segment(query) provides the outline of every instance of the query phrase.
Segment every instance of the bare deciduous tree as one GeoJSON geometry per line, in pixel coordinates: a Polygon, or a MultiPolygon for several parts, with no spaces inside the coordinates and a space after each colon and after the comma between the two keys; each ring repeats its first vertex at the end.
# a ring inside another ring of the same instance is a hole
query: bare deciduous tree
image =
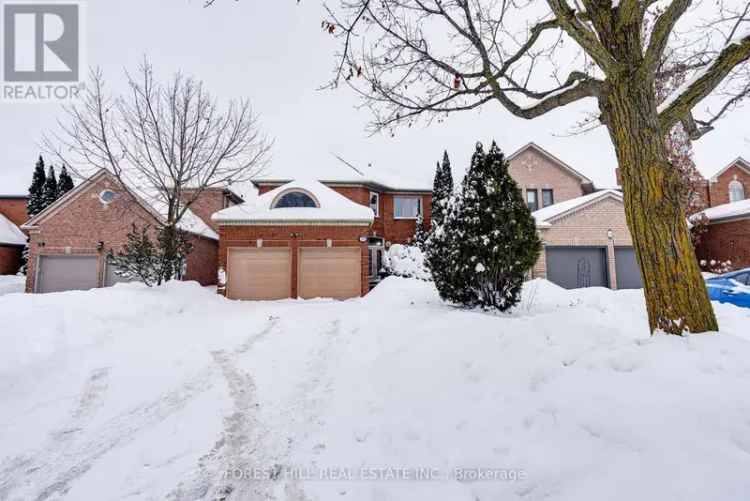
{"type": "Polygon", "coordinates": [[[433,121],[453,112],[475,109],[494,102],[518,118],[532,119],[580,100],[596,102],[599,121],[607,127],[622,174],[626,212],[643,278],[651,332],[659,330],[671,333],[716,331],[717,323],[697,264],[685,218],[679,169],[670,162],[664,140],[675,125],[682,124],[694,140],[711,130],[717,120],[750,94],[750,3],[745,0],[706,2],[686,0],[426,0],[338,0],[323,27],[341,41],[332,87],[346,80],[375,114],[370,127],[377,131],[421,120],[433,121]],[[660,103],[654,83],[663,74],[665,60],[687,75],[685,83],[660,103]],[[709,94],[724,99],[713,109],[696,118],[694,112],[709,94]],[[647,30],[647,19],[655,19],[647,30]]]}
{"type": "Polygon", "coordinates": [[[161,214],[162,218],[156,221],[163,233],[175,235],[186,213],[206,189],[242,183],[257,175],[267,162],[272,144],[262,133],[248,101],[231,102],[222,110],[200,81],[178,73],[164,85],[156,81],[151,64],[145,59],[135,75],[126,73],[129,92],[119,96],[109,95],[102,70],[91,70],[89,84],[81,102],[65,108],[66,119],[59,122],[60,131],[45,137],[44,142],[47,148],[76,170],[79,175],[86,176],[93,170],[104,169],[113,174],[130,194],[147,202],[161,214]]]}

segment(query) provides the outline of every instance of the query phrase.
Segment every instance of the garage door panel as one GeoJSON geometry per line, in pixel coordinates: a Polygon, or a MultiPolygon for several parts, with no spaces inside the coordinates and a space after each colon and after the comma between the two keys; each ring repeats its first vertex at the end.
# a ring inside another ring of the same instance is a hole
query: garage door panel
{"type": "Polygon", "coordinates": [[[339,299],[347,299],[361,296],[361,278],[362,274],[361,261],[361,248],[301,248],[300,253],[299,278],[299,297],[306,299],[321,297],[339,299]]]}
{"type": "Polygon", "coordinates": [[[71,290],[90,290],[99,286],[98,273],[98,258],[94,256],[40,256],[39,259],[36,292],[43,293],[61,292],[71,290]]]}
{"type": "Polygon", "coordinates": [[[246,249],[228,249],[227,296],[232,299],[259,300],[273,300],[289,298],[291,294],[291,254],[289,248],[250,248],[246,249]]]}
{"type": "Polygon", "coordinates": [[[608,287],[606,249],[602,248],[574,247],[546,247],[546,256],[547,278],[554,283],[568,289],[600,286],[601,287],[608,287]]]}
{"type": "Polygon", "coordinates": [[[640,269],[638,265],[635,253],[634,248],[630,247],[617,247],[615,251],[617,286],[618,289],[639,289],[643,287],[640,269]]]}

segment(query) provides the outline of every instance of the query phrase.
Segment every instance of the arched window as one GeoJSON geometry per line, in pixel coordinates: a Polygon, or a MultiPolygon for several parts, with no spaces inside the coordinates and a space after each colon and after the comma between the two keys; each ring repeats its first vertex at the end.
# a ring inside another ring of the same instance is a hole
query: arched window
{"type": "Polygon", "coordinates": [[[273,208],[316,208],[319,206],[312,197],[306,193],[301,191],[292,191],[282,195],[274,204],[273,208]]]}
{"type": "Polygon", "coordinates": [[[740,201],[745,199],[744,187],[743,187],[742,183],[735,179],[729,183],[729,196],[730,202],[735,202],[740,201]]]}

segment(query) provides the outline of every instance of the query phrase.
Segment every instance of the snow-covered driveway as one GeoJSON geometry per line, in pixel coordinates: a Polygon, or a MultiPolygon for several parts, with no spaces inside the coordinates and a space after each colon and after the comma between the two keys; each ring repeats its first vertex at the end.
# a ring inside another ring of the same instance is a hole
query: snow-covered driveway
{"type": "Polygon", "coordinates": [[[0,500],[57,499],[86,500],[133,499],[341,500],[658,499],[749,499],[750,487],[750,310],[716,304],[723,332],[717,335],[648,338],[640,292],[593,289],[569,293],[540,280],[528,285],[523,305],[513,314],[499,316],[459,310],[440,303],[430,283],[390,278],[365,299],[341,303],[329,301],[258,303],[229,302],[194,284],[172,284],[157,290],[126,284],[110,289],[39,296],[13,294],[0,297],[0,500]]]}

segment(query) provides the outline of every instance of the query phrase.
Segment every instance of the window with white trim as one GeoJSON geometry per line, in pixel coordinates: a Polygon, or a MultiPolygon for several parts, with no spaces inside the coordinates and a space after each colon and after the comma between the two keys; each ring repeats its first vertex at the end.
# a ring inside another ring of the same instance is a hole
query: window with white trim
{"type": "Polygon", "coordinates": [[[379,193],[375,192],[370,192],[370,196],[369,205],[372,210],[373,210],[375,217],[379,217],[379,193]]]}
{"type": "Polygon", "coordinates": [[[528,189],[526,193],[526,202],[528,207],[530,211],[534,212],[534,211],[538,210],[538,206],[537,191],[536,189],[528,189]]]}
{"type": "Polygon", "coordinates": [[[422,209],[421,204],[421,197],[410,197],[396,196],[394,199],[394,219],[417,219],[420,214],[422,209]]]}
{"type": "Polygon", "coordinates": [[[729,183],[729,197],[730,203],[740,201],[745,199],[744,187],[741,182],[735,179],[729,183]]]}
{"type": "Polygon", "coordinates": [[[318,206],[314,199],[307,193],[300,191],[291,191],[282,195],[275,203],[273,207],[274,209],[285,208],[317,208],[318,206]]]}

